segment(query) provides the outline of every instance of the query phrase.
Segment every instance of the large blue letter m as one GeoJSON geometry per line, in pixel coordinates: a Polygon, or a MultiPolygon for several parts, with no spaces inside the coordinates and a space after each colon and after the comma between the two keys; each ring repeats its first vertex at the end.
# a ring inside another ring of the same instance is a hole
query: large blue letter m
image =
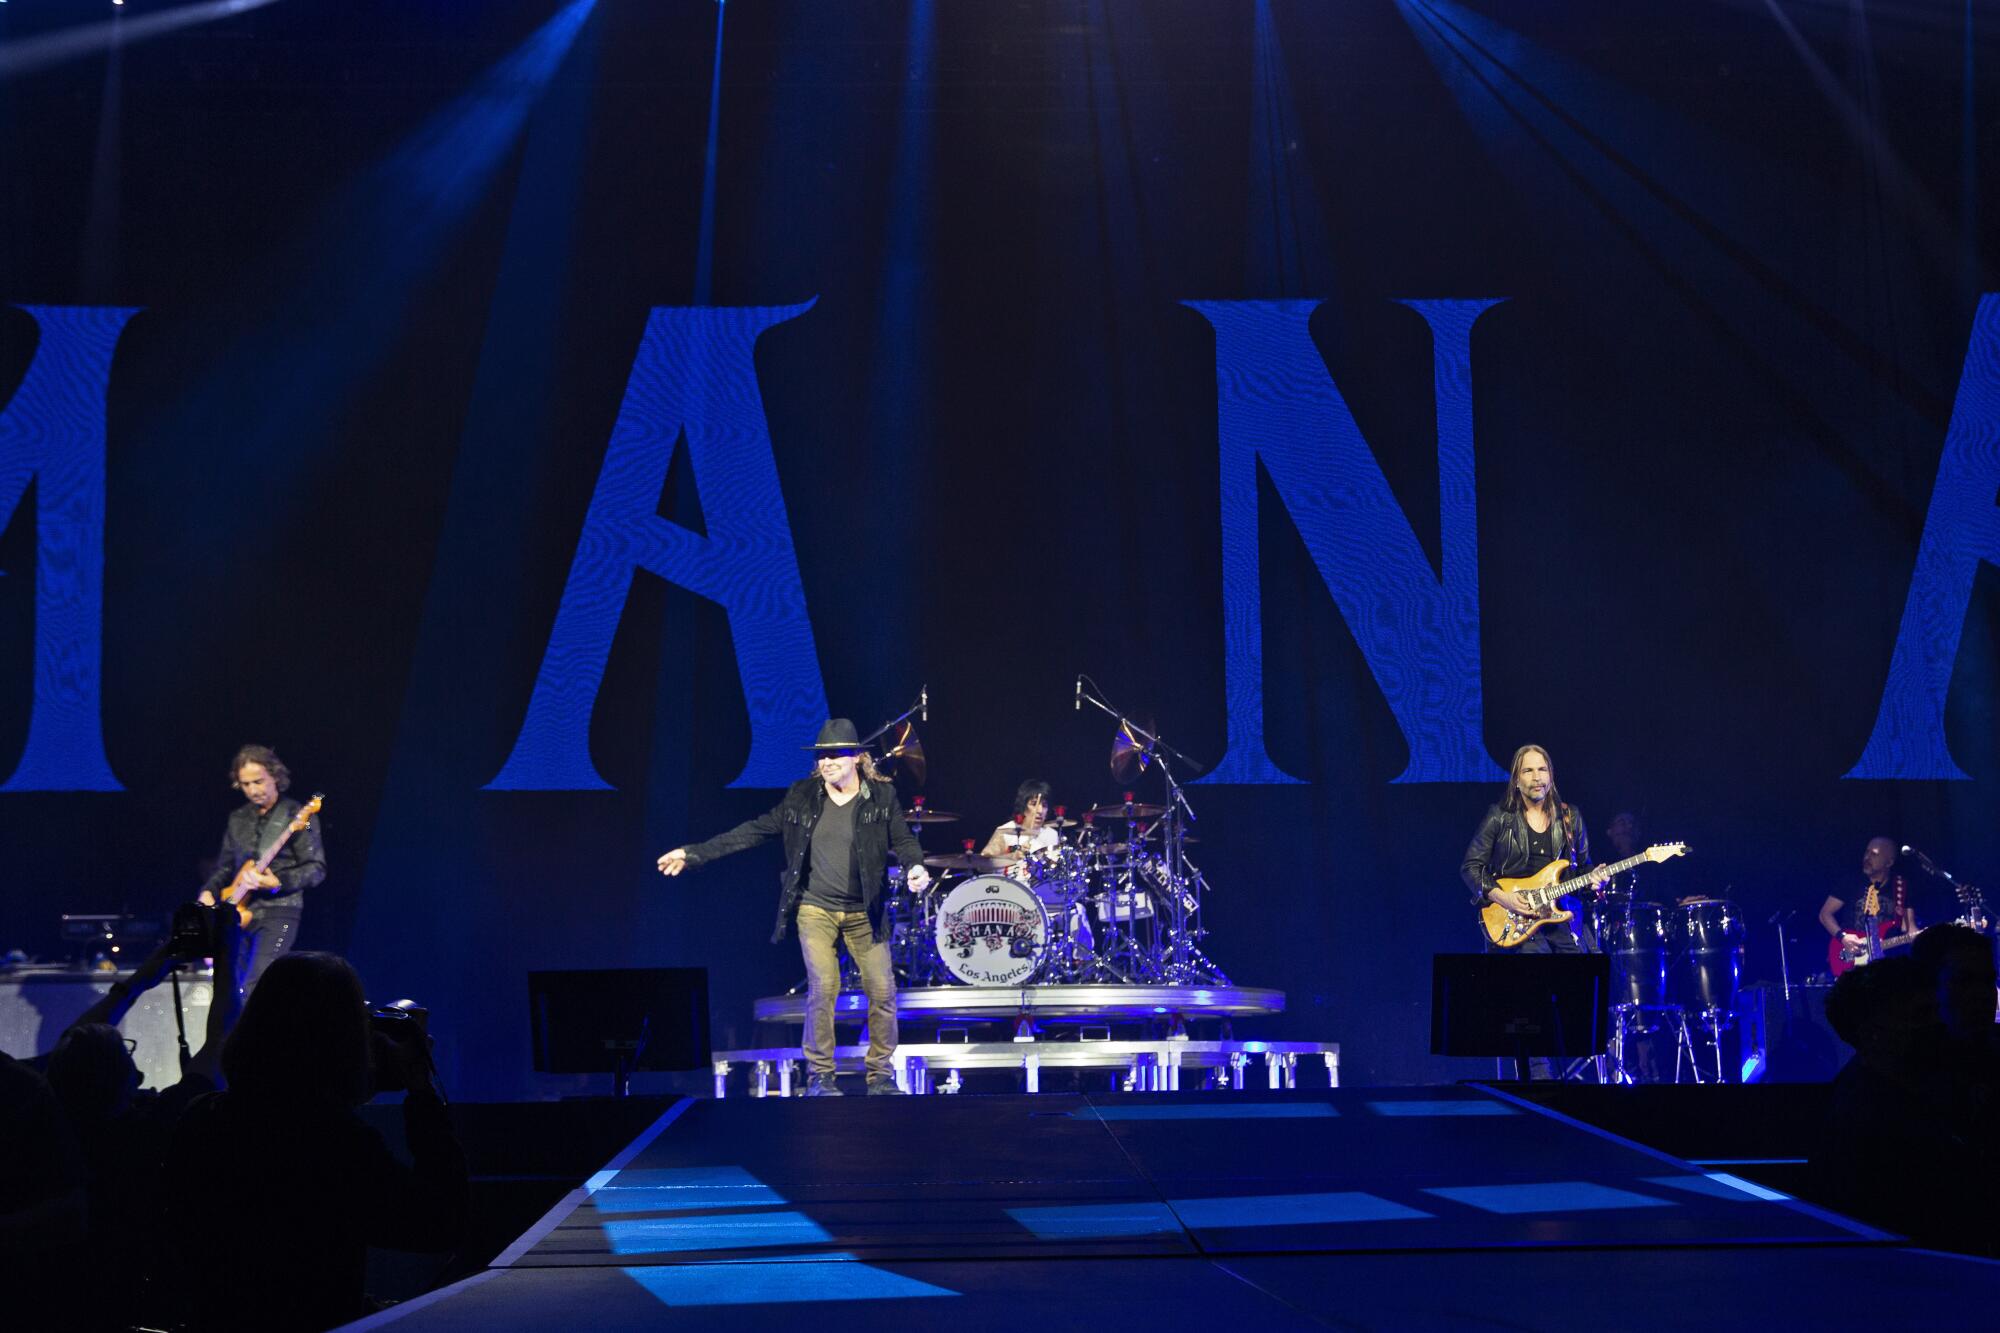
{"type": "Polygon", "coordinates": [[[1267,755],[1263,709],[1263,619],[1260,595],[1257,468],[1261,462],[1350,630],[1406,740],[1410,760],[1397,782],[1488,781],[1503,776],[1484,749],[1469,344],[1472,324],[1495,300],[1406,301],[1429,323],[1433,338],[1441,513],[1441,572],[1435,572],[1307,330],[1316,301],[1188,301],[1215,329],[1221,464],[1222,553],[1228,746],[1224,760],[1202,781],[1234,783],[1291,782],[1267,755]]]}
{"type": "Polygon", "coordinates": [[[107,761],[100,722],[106,468],[105,418],[109,376],[116,344],[136,309],[109,307],[24,307],[40,327],[40,341],[24,380],[0,416],[0,524],[16,513],[31,480],[36,486],[35,642],[32,705],[26,747],[1,791],[122,791],[107,761]]]}
{"type": "Polygon", "coordinates": [[[796,558],[754,369],[753,350],[760,333],[809,309],[809,303],[783,307],[653,309],[632,370],[521,731],[491,789],[609,789],[590,761],[588,738],[591,715],[635,571],[642,569],[719,603],[727,612],[751,728],[751,751],[732,787],[786,786],[803,772],[800,750],[826,715],[825,694],[796,558]],[[677,442],[685,435],[707,536],[660,517],[660,499],[677,442]]]}

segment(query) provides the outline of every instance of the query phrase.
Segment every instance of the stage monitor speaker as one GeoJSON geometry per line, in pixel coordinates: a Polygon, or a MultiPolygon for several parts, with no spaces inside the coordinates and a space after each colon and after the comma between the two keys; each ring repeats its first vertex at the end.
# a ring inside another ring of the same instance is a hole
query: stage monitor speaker
{"type": "Polygon", "coordinates": [[[534,1067],[539,1072],[556,1074],[609,1073],[616,1075],[619,1095],[626,1093],[628,1076],[635,1071],[671,1071],[709,1068],[711,1061],[706,968],[643,968],[529,972],[528,979],[534,1067]]]}
{"type": "Polygon", "coordinates": [[[1572,1059],[1601,1053],[1607,1041],[1610,987],[1609,956],[1602,954],[1568,953],[1435,954],[1433,964],[1431,1052],[1436,1055],[1572,1059]]]}
{"type": "Polygon", "coordinates": [[[1788,997],[1784,988],[1776,983],[1760,982],[1743,987],[1743,1008],[1760,1019],[1768,1066],[1762,1080],[1766,1082],[1830,1082],[1853,1052],[1825,1020],[1825,1001],[1832,988],[1830,984],[1794,983],[1788,997]]]}

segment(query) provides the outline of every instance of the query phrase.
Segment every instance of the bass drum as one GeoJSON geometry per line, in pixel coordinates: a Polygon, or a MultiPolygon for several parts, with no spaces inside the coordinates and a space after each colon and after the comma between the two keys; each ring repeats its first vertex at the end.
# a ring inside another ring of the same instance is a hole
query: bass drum
{"type": "Polygon", "coordinates": [[[1611,989],[1613,1005],[1636,1005],[1651,1011],[1666,1003],[1669,945],[1665,914],[1660,904],[1648,902],[1630,902],[1598,922],[1599,945],[1610,958],[1612,975],[1611,989]]]}
{"type": "Polygon", "coordinates": [[[936,951],[951,974],[965,984],[977,986],[1004,986],[1024,984],[1035,973],[1051,935],[1047,909],[1032,889],[1005,876],[989,874],[966,880],[953,887],[938,904],[935,931],[936,951]]]}
{"type": "Polygon", "coordinates": [[[1675,980],[1678,992],[1674,1000],[1691,1013],[1737,1013],[1745,930],[1741,911],[1732,902],[1716,899],[1692,899],[1678,904],[1675,926],[1675,980]]]}

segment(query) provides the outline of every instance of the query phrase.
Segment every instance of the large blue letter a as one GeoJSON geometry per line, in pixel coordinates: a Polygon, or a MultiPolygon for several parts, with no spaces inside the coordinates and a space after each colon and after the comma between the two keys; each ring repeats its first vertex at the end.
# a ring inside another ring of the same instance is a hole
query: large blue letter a
{"type": "Polygon", "coordinates": [[[1845,777],[1907,780],[1968,778],[1949,753],[1944,728],[1947,695],[1978,568],[1982,561],[2000,562],[2000,513],[1995,498],[2000,482],[2000,294],[1983,294],[1977,308],[1904,611],[1876,721],[1861,757],[1845,777]]]}
{"type": "Polygon", "coordinates": [[[732,787],[785,786],[803,772],[800,749],[827,714],[823,683],[753,364],[754,343],[764,330],[809,310],[810,303],[780,307],[653,309],[632,370],[523,726],[510,755],[487,789],[609,789],[588,756],[588,735],[592,710],[635,570],[643,569],[708,598],[727,611],[751,728],[751,751],[732,787]],[[707,537],[660,517],[657,509],[677,441],[685,433],[707,537]]]}

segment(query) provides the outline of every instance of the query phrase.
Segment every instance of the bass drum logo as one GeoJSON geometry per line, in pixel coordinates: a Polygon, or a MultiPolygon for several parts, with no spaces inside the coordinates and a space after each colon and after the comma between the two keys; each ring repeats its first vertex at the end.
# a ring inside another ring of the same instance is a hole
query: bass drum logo
{"type": "Polygon", "coordinates": [[[1003,986],[1023,983],[1036,971],[1050,935],[1046,909],[1031,889],[1002,875],[982,875],[954,886],[940,904],[935,937],[938,952],[949,971],[963,983],[978,986],[1003,986]]]}

